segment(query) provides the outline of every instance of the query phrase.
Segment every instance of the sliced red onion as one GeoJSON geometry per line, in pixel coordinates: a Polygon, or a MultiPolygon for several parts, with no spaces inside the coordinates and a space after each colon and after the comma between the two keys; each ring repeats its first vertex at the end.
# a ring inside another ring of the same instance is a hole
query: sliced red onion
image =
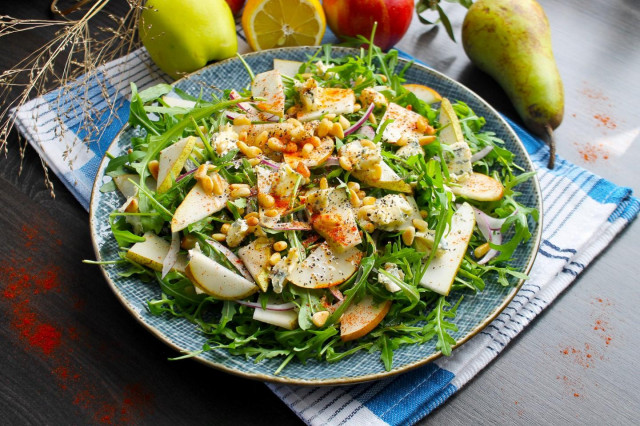
{"type": "MultiPolygon", "coordinates": [[[[497,255],[499,254],[499,251],[492,248],[478,261],[478,264],[485,264],[487,263],[497,255]]],[[[499,232],[495,232],[493,236],[493,244],[499,245],[502,244],[502,234],[499,232]]]]}
{"type": "MultiPolygon", "coordinates": [[[[264,309],[274,311],[286,311],[293,310],[296,305],[291,302],[281,304],[267,304],[264,309]]],[[[263,308],[260,303],[243,301],[239,300],[234,301],[241,305],[247,306],[256,309],[261,309],[263,308]]]]}
{"type": "Polygon", "coordinates": [[[280,164],[276,163],[265,157],[261,157],[260,160],[260,164],[262,164],[266,165],[271,168],[275,170],[277,170],[280,168],[280,164]]]}
{"type": "Polygon", "coordinates": [[[232,111],[225,111],[225,115],[227,119],[232,120],[233,120],[242,114],[232,111]]]}
{"type": "Polygon", "coordinates": [[[493,146],[490,145],[483,148],[483,149],[472,155],[470,160],[472,163],[480,160],[490,153],[493,149],[493,146]]]}
{"type": "Polygon", "coordinates": [[[197,170],[197,168],[195,168],[181,175],[176,179],[176,183],[180,181],[186,177],[196,172],[197,170]]]}
{"type": "Polygon", "coordinates": [[[312,229],[311,225],[305,222],[296,221],[292,222],[280,223],[275,223],[271,225],[264,227],[278,231],[308,231],[312,229]]]}
{"type": "MultiPolygon", "coordinates": [[[[502,237],[501,230],[502,226],[508,217],[506,218],[494,218],[477,208],[473,207],[476,222],[480,231],[487,242],[496,245],[502,245],[502,237]]],[[[492,248],[478,261],[478,264],[486,264],[500,252],[492,248]]],[[[518,212],[516,209],[510,216],[518,212]]]]}
{"type": "Polygon", "coordinates": [[[340,290],[335,287],[329,287],[329,289],[333,296],[340,302],[344,301],[344,297],[340,290]]]}
{"type": "Polygon", "coordinates": [[[219,242],[212,240],[207,240],[207,244],[208,243],[221,253],[233,264],[243,277],[253,283],[255,281],[253,277],[248,270],[240,258],[239,258],[228,248],[219,242]]]}
{"type": "Polygon", "coordinates": [[[376,134],[374,129],[370,126],[363,126],[359,129],[358,133],[363,135],[367,138],[371,140],[375,138],[376,134]]]}
{"type": "Polygon", "coordinates": [[[350,134],[354,132],[360,128],[367,120],[373,111],[374,107],[375,109],[375,104],[372,102],[369,106],[365,112],[365,113],[355,124],[344,131],[345,136],[350,134]]]}
{"type": "Polygon", "coordinates": [[[163,278],[169,273],[171,269],[175,264],[177,260],[180,247],[180,232],[172,232],[172,239],[169,250],[163,261],[161,276],[163,278]]]}

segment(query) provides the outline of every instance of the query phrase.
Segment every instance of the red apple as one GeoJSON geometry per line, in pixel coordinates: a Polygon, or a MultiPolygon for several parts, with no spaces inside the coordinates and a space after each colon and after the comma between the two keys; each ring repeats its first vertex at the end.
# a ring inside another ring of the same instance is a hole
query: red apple
{"type": "Polygon", "coordinates": [[[245,0],[226,0],[226,1],[230,7],[234,17],[237,16],[244,6],[245,0]]]}
{"type": "Polygon", "coordinates": [[[369,38],[375,22],[378,23],[374,39],[375,44],[384,50],[389,49],[401,39],[409,28],[414,11],[414,0],[324,0],[323,5],[329,27],[339,37],[354,37],[358,35],[362,35],[369,38]]]}

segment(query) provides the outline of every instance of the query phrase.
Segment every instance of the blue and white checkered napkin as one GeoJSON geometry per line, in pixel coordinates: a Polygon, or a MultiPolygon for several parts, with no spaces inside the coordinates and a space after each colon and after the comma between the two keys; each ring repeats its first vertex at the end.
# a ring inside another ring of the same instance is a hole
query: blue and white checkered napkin
{"type": "MultiPolygon", "coordinates": [[[[554,170],[546,169],[549,152],[546,146],[514,123],[510,123],[525,145],[537,169],[543,196],[545,222],[540,249],[530,278],[507,308],[482,332],[454,351],[452,356],[443,358],[405,374],[372,383],[338,387],[302,387],[273,384],[266,385],[307,424],[412,424],[427,415],[463,386],[503,350],[507,344],[556,298],[638,213],[640,204],[628,188],[620,187],[564,160],[558,159],[554,170]]],[[[84,207],[88,209],[91,188],[100,161],[107,147],[128,117],[129,82],[133,81],[142,89],[170,79],[154,66],[145,51],[141,49],[102,67],[99,77],[103,84],[99,86],[97,79],[56,91],[28,103],[17,112],[17,126],[30,143],[84,207]],[[91,104],[93,121],[80,114],[85,104],[91,104]]],[[[246,44],[241,44],[241,51],[248,51],[246,44]]]]}

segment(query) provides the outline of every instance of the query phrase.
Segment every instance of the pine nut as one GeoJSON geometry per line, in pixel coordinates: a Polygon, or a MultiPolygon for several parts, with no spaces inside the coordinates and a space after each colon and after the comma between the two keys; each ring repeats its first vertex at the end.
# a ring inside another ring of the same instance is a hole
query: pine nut
{"type": "Polygon", "coordinates": [[[269,134],[266,130],[262,132],[256,137],[255,141],[258,146],[261,146],[265,144],[269,138],[269,134]]]}
{"type": "Polygon", "coordinates": [[[317,327],[323,327],[330,315],[329,311],[319,311],[315,313],[314,313],[312,317],[312,323],[317,327]]]}
{"type": "Polygon", "coordinates": [[[301,122],[295,118],[290,118],[286,120],[286,122],[291,124],[295,127],[301,127],[303,126],[301,122]]]}
{"type": "Polygon", "coordinates": [[[331,135],[341,139],[344,138],[344,130],[340,124],[341,123],[333,123],[330,133],[331,135]]]}
{"type": "Polygon", "coordinates": [[[269,209],[264,212],[264,214],[265,216],[273,218],[273,217],[277,217],[279,214],[277,210],[273,209],[269,209]]]}
{"type": "Polygon", "coordinates": [[[477,247],[474,251],[474,255],[476,258],[480,258],[484,256],[490,249],[490,246],[488,242],[485,243],[477,247]]]}
{"type": "Polygon", "coordinates": [[[227,223],[226,223],[221,226],[220,232],[224,234],[227,234],[230,228],[231,224],[227,223]]]}
{"type": "Polygon", "coordinates": [[[246,222],[249,227],[253,227],[258,225],[259,223],[259,221],[258,217],[254,216],[247,218],[245,217],[246,222]]]}
{"type": "Polygon", "coordinates": [[[375,231],[375,226],[372,224],[374,223],[366,222],[362,227],[367,233],[371,233],[375,231]]]}
{"type": "Polygon", "coordinates": [[[272,208],[275,204],[275,200],[273,196],[269,194],[263,193],[259,193],[257,197],[258,198],[258,202],[260,206],[267,209],[272,208]]]}
{"type": "Polygon", "coordinates": [[[314,149],[314,146],[310,143],[305,143],[301,151],[302,156],[306,158],[311,154],[314,149]]]}
{"type": "Polygon", "coordinates": [[[426,135],[428,136],[423,136],[418,139],[419,144],[422,146],[429,144],[435,141],[436,137],[435,135],[426,135]]]}
{"type": "Polygon", "coordinates": [[[237,148],[241,151],[240,152],[244,153],[249,147],[244,141],[240,140],[236,142],[236,144],[237,148]]]}
{"type": "Polygon", "coordinates": [[[210,177],[205,175],[205,176],[201,178],[198,180],[200,183],[202,187],[205,194],[210,195],[212,194],[214,189],[214,185],[213,181],[210,177]]]}
{"type": "Polygon", "coordinates": [[[251,187],[247,184],[241,183],[232,183],[234,184],[230,184],[229,188],[232,190],[243,188],[251,189],[249,188],[251,187]]]}
{"type": "Polygon", "coordinates": [[[351,181],[347,183],[347,186],[351,191],[356,192],[360,190],[360,184],[356,182],[351,181]]]}
{"type": "Polygon", "coordinates": [[[251,158],[247,160],[251,166],[255,166],[259,164],[260,164],[261,160],[260,158],[251,158]]]}
{"type": "Polygon", "coordinates": [[[347,171],[351,171],[353,166],[348,158],[344,156],[340,156],[339,159],[339,163],[342,168],[347,171]]]}
{"type": "Polygon", "coordinates": [[[416,218],[412,220],[412,222],[417,231],[424,232],[428,229],[428,224],[424,220],[416,218]]]}
{"type": "Polygon", "coordinates": [[[357,208],[361,206],[362,204],[362,202],[355,191],[351,190],[349,192],[349,200],[353,207],[357,208]]]}
{"type": "Polygon", "coordinates": [[[210,177],[212,181],[213,185],[213,190],[212,188],[213,193],[217,196],[221,196],[224,192],[224,188],[223,184],[222,179],[219,174],[215,173],[210,177]]]}
{"type": "Polygon", "coordinates": [[[241,131],[238,135],[238,139],[241,141],[246,141],[248,136],[248,135],[247,131],[241,131]]]}
{"type": "Polygon", "coordinates": [[[429,215],[427,211],[425,210],[421,210],[420,212],[420,216],[424,219],[426,219],[428,216],[429,215]]]}
{"type": "Polygon", "coordinates": [[[416,124],[416,130],[421,133],[423,133],[426,131],[429,124],[426,118],[425,118],[421,116],[421,117],[418,118],[416,124]]]}
{"type": "Polygon", "coordinates": [[[326,113],[324,117],[328,119],[330,121],[334,120],[336,118],[336,114],[334,113],[326,113]]]}
{"type": "Polygon", "coordinates": [[[277,242],[273,244],[273,249],[279,252],[284,250],[287,249],[288,245],[289,244],[285,241],[277,241],[277,242]]]}
{"type": "Polygon", "coordinates": [[[226,239],[226,235],[222,233],[216,233],[212,235],[212,238],[216,241],[220,242],[224,242],[226,239]]]}
{"type": "Polygon", "coordinates": [[[296,144],[292,142],[288,142],[286,146],[284,152],[289,153],[293,153],[297,152],[298,148],[297,144],[296,144]]]}
{"type": "Polygon", "coordinates": [[[349,120],[344,117],[345,116],[340,115],[338,121],[338,122],[344,130],[348,129],[350,127],[350,123],[349,120]]]}
{"type": "Polygon", "coordinates": [[[297,172],[303,176],[305,178],[309,178],[311,174],[309,168],[301,161],[299,161],[297,166],[296,168],[296,172],[297,172]]]}
{"type": "Polygon", "coordinates": [[[376,119],[374,114],[370,114],[368,118],[368,119],[372,125],[376,126],[377,124],[377,119],[376,119]]]}
{"type": "Polygon", "coordinates": [[[327,119],[325,117],[319,124],[317,128],[317,136],[321,138],[322,138],[328,135],[333,125],[333,123],[327,119]]]}
{"type": "Polygon", "coordinates": [[[360,142],[361,146],[369,148],[374,149],[376,148],[376,144],[373,142],[367,139],[361,139],[360,142]]]}
{"type": "Polygon", "coordinates": [[[275,266],[281,259],[281,254],[277,252],[273,254],[272,254],[269,259],[269,264],[273,266],[275,266]]]}
{"type": "Polygon", "coordinates": [[[328,189],[328,180],[324,177],[323,176],[320,180],[319,185],[320,189],[328,189]]]}
{"type": "Polygon", "coordinates": [[[355,103],[354,108],[354,112],[356,112],[360,110],[361,110],[362,107],[359,103],[355,103]]]}
{"type": "Polygon", "coordinates": [[[251,122],[247,117],[246,115],[242,114],[237,116],[236,116],[233,121],[233,124],[237,126],[245,125],[249,125],[252,123],[251,122]]]}
{"type": "Polygon", "coordinates": [[[404,146],[408,145],[409,141],[406,135],[402,135],[401,138],[396,141],[396,145],[401,147],[404,146]]]}
{"type": "Polygon", "coordinates": [[[412,245],[415,237],[415,228],[413,227],[408,227],[402,234],[402,239],[405,245],[410,246],[412,245]]]}
{"type": "Polygon", "coordinates": [[[254,212],[256,211],[249,213],[244,216],[244,219],[247,220],[252,217],[254,217],[258,218],[259,216],[258,212],[254,212]]]}
{"type": "Polygon", "coordinates": [[[267,140],[267,146],[272,150],[276,152],[283,152],[285,149],[285,144],[281,142],[278,138],[272,137],[267,140]]]}
{"type": "Polygon", "coordinates": [[[372,196],[367,196],[362,200],[364,205],[374,205],[376,201],[376,198],[372,196]]]}
{"type": "Polygon", "coordinates": [[[149,171],[156,181],[158,179],[159,167],[159,162],[156,160],[152,160],[148,163],[148,167],[149,171]]]}
{"type": "Polygon", "coordinates": [[[252,191],[248,188],[240,188],[232,190],[230,194],[231,198],[246,198],[250,196],[252,191]]]}
{"type": "Polygon", "coordinates": [[[364,190],[359,190],[357,193],[358,196],[361,200],[365,198],[366,196],[366,194],[364,190]]]}
{"type": "Polygon", "coordinates": [[[315,147],[313,148],[317,148],[321,145],[321,141],[322,142],[318,136],[314,136],[310,138],[309,137],[308,143],[310,143],[315,147]]]}

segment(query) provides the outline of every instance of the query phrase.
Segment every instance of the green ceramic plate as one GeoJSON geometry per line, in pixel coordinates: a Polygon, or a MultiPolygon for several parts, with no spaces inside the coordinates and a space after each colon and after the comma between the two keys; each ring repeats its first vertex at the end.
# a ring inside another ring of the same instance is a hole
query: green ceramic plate
{"type": "MultiPolygon", "coordinates": [[[[277,376],[273,374],[281,361],[277,359],[258,363],[228,354],[225,350],[214,350],[198,356],[198,360],[212,367],[248,378],[277,382],[310,385],[328,385],[352,383],[383,378],[409,370],[438,358],[441,354],[436,351],[435,340],[423,345],[405,346],[395,352],[393,371],[385,371],[378,353],[359,352],[337,363],[310,361],[304,364],[293,361],[277,376]]],[[[181,319],[151,315],[146,309],[146,301],[160,296],[158,285],[144,283],[134,278],[124,278],[118,275],[118,267],[103,267],[103,272],[114,293],[137,320],[153,333],[177,351],[199,351],[206,339],[193,324],[181,319]]],[[[533,170],[532,164],[521,142],[514,132],[495,110],[473,92],[451,79],[427,67],[414,64],[407,70],[407,82],[424,84],[433,88],[445,97],[466,102],[478,115],[486,118],[486,129],[495,132],[516,156],[516,161],[528,171],[533,170]]],[[[483,293],[475,295],[467,291],[455,321],[460,329],[453,335],[461,345],[483,329],[507,306],[522,284],[506,288],[497,283],[489,283],[483,293]]],[[[108,215],[124,201],[116,192],[102,193],[97,189],[109,178],[103,175],[108,161],[103,160],[98,172],[91,200],[90,223],[93,241],[98,260],[116,259],[118,248],[108,225],[108,215]]],[[[246,87],[251,82],[240,60],[234,58],[214,64],[176,82],[175,86],[195,96],[202,92],[205,99],[210,92],[221,89],[246,87]]],[[[250,54],[243,57],[256,73],[272,69],[274,58],[306,61],[318,48],[303,47],[278,49],[250,54]]],[[[541,221],[535,225],[533,238],[515,252],[514,267],[527,274],[533,263],[540,237],[541,221]]],[[[522,204],[536,207],[542,212],[540,191],[537,180],[530,180],[518,188],[523,194],[519,199],[522,204]]],[[[126,151],[131,137],[135,135],[135,130],[125,127],[109,148],[110,153],[117,156],[126,151]]],[[[349,55],[357,51],[344,48],[335,48],[336,55],[349,55]]],[[[449,299],[455,301],[459,295],[453,293],[449,299]]]]}

